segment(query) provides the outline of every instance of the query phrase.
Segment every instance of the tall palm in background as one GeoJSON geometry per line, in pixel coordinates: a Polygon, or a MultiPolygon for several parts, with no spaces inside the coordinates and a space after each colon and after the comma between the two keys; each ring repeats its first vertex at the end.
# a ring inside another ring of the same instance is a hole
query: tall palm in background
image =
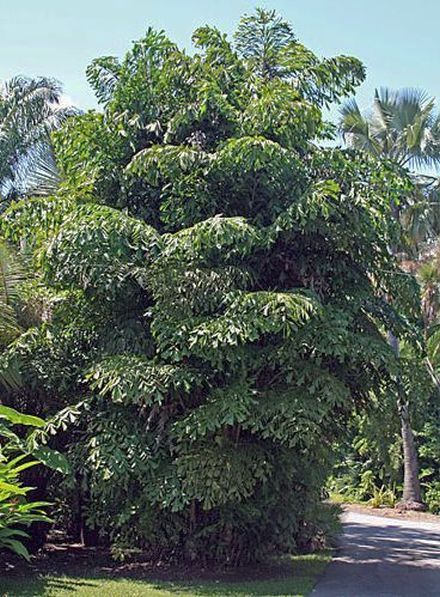
{"type": "MultiPolygon", "coordinates": [[[[406,244],[392,249],[397,253],[412,253],[412,257],[419,257],[424,243],[436,237],[440,229],[440,201],[437,178],[433,173],[440,167],[440,115],[436,112],[434,100],[428,97],[423,91],[412,89],[405,89],[394,91],[384,88],[375,91],[372,109],[366,113],[362,113],[355,99],[350,100],[341,109],[340,130],[345,141],[349,147],[367,152],[377,157],[389,159],[397,165],[408,170],[416,183],[414,193],[402,198],[401,204],[392,206],[394,217],[401,222],[406,233],[406,244]]],[[[417,508],[422,504],[418,466],[418,458],[411,426],[408,401],[402,394],[397,401],[400,418],[404,461],[404,479],[403,504],[410,508],[417,508]]],[[[398,353],[399,347],[397,339],[390,334],[390,343],[398,353]]]]}
{"type": "Polygon", "coordinates": [[[355,99],[348,100],[341,108],[341,116],[340,127],[344,138],[351,147],[364,150],[378,157],[386,157],[398,164],[409,168],[418,169],[428,167],[438,167],[440,163],[440,116],[435,109],[435,101],[427,96],[425,92],[415,89],[404,89],[393,91],[387,88],[382,88],[375,91],[372,109],[363,115],[355,99]]]}
{"type": "Polygon", "coordinates": [[[440,166],[440,115],[435,108],[435,102],[423,91],[415,89],[403,89],[396,91],[383,88],[376,90],[371,110],[366,113],[362,113],[355,99],[346,102],[341,109],[340,129],[345,142],[352,148],[365,151],[377,157],[388,159],[409,172],[416,183],[415,193],[402,199],[402,205],[394,208],[395,216],[400,219],[407,234],[407,248],[412,248],[417,254],[423,242],[437,236],[440,226],[440,199],[438,179],[435,174],[440,166]]]}
{"type": "Polygon", "coordinates": [[[54,158],[50,136],[53,131],[60,127],[66,118],[77,111],[72,107],[62,105],[62,88],[57,81],[43,77],[33,79],[19,76],[0,84],[0,197],[6,200],[18,196],[34,194],[50,194],[58,185],[59,177],[54,158]]]}

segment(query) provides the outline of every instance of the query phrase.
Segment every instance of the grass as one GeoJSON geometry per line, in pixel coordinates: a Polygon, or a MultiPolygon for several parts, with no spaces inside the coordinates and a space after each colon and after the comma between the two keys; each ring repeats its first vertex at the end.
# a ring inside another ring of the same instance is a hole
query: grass
{"type": "MultiPolygon", "coordinates": [[[[259,596],[272,597],[303,597],[308,596],[330,560],[329,552],[302,556],[295,556],[289,559],[288,566],[282,566],[283,574],[278,573],[275,578],[261,578],[257,580],[235,581],[216,580],[202,581],[157,581],[150,579],[111,578],[102,574],[60,575],[53,574],[43,575],[36,574],[27,578],[19,577],[0,578],[0,597],[65,597],[69,596],[96,597],[222,597],[226,596],[237,597],[259,596]]],[[[236,571],[235,576],[239,576],[236,571]]]]}
{"type": "Polygon", "coordinates": [[[347,494],[341,493],[335,491],[329,493],[328,501],[333,504],[343,505],[344,504],[360,504],[361,502],[360,500],[354,497],[347,494]]]}

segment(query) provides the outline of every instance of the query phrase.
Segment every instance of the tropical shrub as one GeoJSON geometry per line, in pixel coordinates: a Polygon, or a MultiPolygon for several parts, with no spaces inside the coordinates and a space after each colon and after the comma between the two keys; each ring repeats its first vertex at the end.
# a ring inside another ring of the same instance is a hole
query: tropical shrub
{"type": "Polygon", "coordinates": [[[435,514],[440,514],[440,481],[437,480],[430,482],[425,492],[425,499],[429,510],[435,514]]]}
{"type": "Polygon", "coordinates": [[[27,496],[32,489],[31,487],[24,487],[20,479],[20,474],[24,471],[39,464],[38,460],[28,458],[31,454],[23,442],[11,429],[12,425],[18,425],[28,427],[41,427],[45,425],[44,421],[34,416],[21,414],[13,409],[0,405],[0,436],[6,437],[6,442],[0,446],[0,550],[7,549],[27,559],[31,557],[22,539],[28,539],[29,535],[23,529],[36,522],[51,522],[45,511],[49,503],[42,501],[28,500],[27,496]]]}

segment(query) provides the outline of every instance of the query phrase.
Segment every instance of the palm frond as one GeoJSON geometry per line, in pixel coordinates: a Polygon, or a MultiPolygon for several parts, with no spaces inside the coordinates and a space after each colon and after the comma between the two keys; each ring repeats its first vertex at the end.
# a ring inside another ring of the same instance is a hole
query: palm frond
{"type": "Polygon", "coordinates": [[[17,318],[16,312],[16,308],[19,296],[19,289],[21,285],[27,278],[27,272],[21,260],[8,246],[4,241],[0,240],[0,343],[6,344],[19,334],[20,328],[17,318]]]}
{"type": "Polygon", "coordinates": [[[56,164],[55,157],[51,146],[44,145],[39,147],[33,152],[28,165],[25,177],[25,186],[24,191],[27,196],[47,196],[55,194],[62,179],[58,168],[56,164]]]}
{"type": "Polygon", "coordinates": [[[372,133],[371,128],[371,124],[368,119],[361,112],[356,100],[353,98],[348,100],[341,106],[340,111],[341,118],[339,124],[339,130],[342,135],[345,142],[352,148],[366,151],[373,154],[380,152],[380,148],[375,137],[372,133]]]}

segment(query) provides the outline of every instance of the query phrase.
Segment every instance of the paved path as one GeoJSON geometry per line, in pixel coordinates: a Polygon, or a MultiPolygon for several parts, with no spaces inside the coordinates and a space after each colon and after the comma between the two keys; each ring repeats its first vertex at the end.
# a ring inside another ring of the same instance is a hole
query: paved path
{"type": "Polygon", "coordinates": [[[312,593],[313,597],[440,597],[440,523],[394,519],[348,512],[343,515],[344,530],[336,556],[312,593]]]}

